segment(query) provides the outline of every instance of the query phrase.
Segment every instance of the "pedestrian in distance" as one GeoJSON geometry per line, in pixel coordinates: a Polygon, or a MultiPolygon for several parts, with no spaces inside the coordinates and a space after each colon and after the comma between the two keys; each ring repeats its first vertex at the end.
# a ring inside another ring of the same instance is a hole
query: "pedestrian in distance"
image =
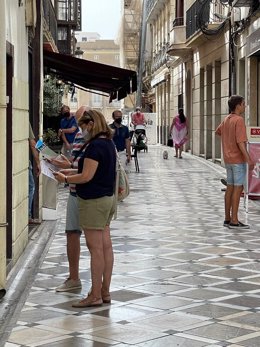
{"type": "MultiPolygon", "coordinates": [[[[66,223],[65,230],[67,241],[67,254],[69,266],[69,275],[65,282],[56,288],[56,292],[65,292],[82,288],[82,286],[79,274],[80,246],[80,238],[82,231],[79,224],[78,202],[76,192],[76,184],[69,184],[69,190],[70,190],[67,203],[66,216],[66,223]]],[[[50,160],[51,163],[60,169],[72,169],[77,171],[78,166],[78,162],[83,153],[82,149],[85,143],[84,134],[80,128],[74,139],[71,160],[62,155],[57,159],[50,160]]],[[[75,118],[77,122],[85,111],[89,109],[87,106],[82,106],[75,112],[75,118]]]]}
{"type": "Polygon", "coordinates": [[[216,129],[216,134],[221,136],[222,147],[227,176],[227,186],[225,194],[225,219],[223,225],[232,229],[248,229],[249,225],[244,224],[238,220],[238,213],[240,198],[246,178],[246,164],[248,164],[251,171],[254,166],[246,147],[247,137],[245,123],[242,115],[245,111],[245,101],[243,97],[239,95],[233,95],[228,99],[229,112],[230,112],[216,129]]]}
{"type": "Polygon", "coordinates": [[[120,161],[124,168],[126,168],[126,165],[130,163],[131,159],[131,147],[129,131],[128,127],[122,124],[122,113],[120,110],[116,110],[112,113],[112,117],[114,121],[110,124],[111,130],[112,128],[114,132],[113,135],[113,141],[116,147],[120,160],[120,161]]]}
{"type": "Polygon", "coordinates": [[[72,148],[74,139],[76,134],[78,131],[77,123],[75,117],[70,113],[70,109],[67,105],[63,105],[61,109],[61,113],[63,117],[61,120],[60,124],[60,128],[58,131],[58,136],[62,139],[63,143],[61,151],[62,154],[69,158],[71,157],[72,148]]]}
{"type": "Polygon", "coordinates": [[[87,297],[73,304],[72,306],[82,308],[96,306],[111,302],[110,291],[110,285],[114,260],[112,244],[110,234],[110,225],[115,209],[116,203],[114,194],[116,174],[116,153],[115,146],[112,140],[113,135],[112,130],[107,124],[103,114],[95,110],[84,111],[83,115],[79,120],[79,125],[86,134],[88,143],[83,156],[79,159],[78,173],[66,171],[62,171],[54,173],[55,178],[60,182],[64,183],[75,183],[79,206],[79,217],[80,225],[84,231],[87,245],[90,253],[91,261],[91,275],[92,285],[87,297]]]}
{"type": "Polygon", "coordinates": [[[178,158],[182,159],[182,156],[183,146],[188,140],[188,122],[186,117],[182,108],[181,107],[178,111],[178,115],[174,117],[171,125],[170,130],[171,138],[172,138],[175,150],[175,157],[178,158]]]}

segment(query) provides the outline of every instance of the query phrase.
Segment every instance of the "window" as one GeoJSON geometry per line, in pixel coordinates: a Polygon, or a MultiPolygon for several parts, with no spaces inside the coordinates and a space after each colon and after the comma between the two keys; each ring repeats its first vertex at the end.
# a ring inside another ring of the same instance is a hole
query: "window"
{"type": "Polygon", "coordinates": [[[99,60],[99,55],[94,55],[94,60],[99,60]]]}
{"type": "Polygon", "coordinates": [[[121,108],[121,101],[113,100],[111,104],[110,105],[115,108],[121,108]]]}
{"type": "Polygon", "coordinates": [[[115,55],[115,60],[119,60],[119,55],[115,55]]]}
{"type": "Polygon", "coordinates": [[[92,94],[92,106],[95,107],[100,107],[102,104],[102,96],[98,94],[92,94]]]}
{"type": "Polygon", "coordinates": [[[77,91],[73,92],[75,93],[71,93],[71,95],[70,102],[73,103],[77,103],[77,91]]]}
{"type": "Polygon", "coordinates": [[[67,21],[74,21],[75,19],[75,3],[74,5],[75,0],[58,0],[58,2],[57,7],[58,5],[57,18],[58,20],[67,21]]]}
{"type": "Polygon", "coordinates": [[[61,28],[58,28],[58,40],[66,41],[67,39],[67,28],[63,27],[59,27],[61,28]]]}

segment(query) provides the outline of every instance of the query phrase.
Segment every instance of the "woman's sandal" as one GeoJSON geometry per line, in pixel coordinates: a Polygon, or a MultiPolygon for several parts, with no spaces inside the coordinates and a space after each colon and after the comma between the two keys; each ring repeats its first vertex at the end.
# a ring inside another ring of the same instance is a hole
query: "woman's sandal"
{"type": "Polygon", "coordinates": [[[102,298],[91,298],[89,295],[88,297],[81,300],[72,304],[72,307],[81,308],[87,307],[91,307],[102,306],[103,302],[102,298]]]}
{"type": "MultiPolygon", "coordinates": [[[[111,297],[109,291],[108,294],[106,294],[102,293],[102,290],[101,293],[103,303],[108,304],[112,303],[111,302],[111,297]]],[[[92,289],[91,287],[88,293],[88,297],[89,296],[91,295],[91,291],[92,289]]]]}
{"type": "Polygon", "coordinates": [[[102,295],[102,297],[103,303],[108,304],[112,303],[111,302],[111,298],[110,294],[106,294],[108,295],[102,295]]]}

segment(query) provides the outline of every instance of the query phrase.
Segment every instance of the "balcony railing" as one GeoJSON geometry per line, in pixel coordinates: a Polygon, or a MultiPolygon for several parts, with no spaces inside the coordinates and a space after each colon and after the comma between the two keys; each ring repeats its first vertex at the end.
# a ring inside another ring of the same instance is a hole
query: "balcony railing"
{"type": "Polygon", "coordinates": [[[166,0],[147,0],[146,5],[146,20],[147,20],[151,17],[156,17],[157,14],[160,13],[163,8],[164,4],[168,1],[166,0]]]}
{"type": "Polygon", "coordinates": [[[46,0],[44,1],[43,2],[43,10],[45,22],[46,27],[45,28],[51,35],[54,42],[57,46],[57,20],[54,8],[52,4],[51,0],[46,0]]]}
{"type": "Polygon", "coordinates": [[[209,0],[202,4],[199,0],[198,0],[187,10],[186,15],[186,37],[187,39],[201,29],[201,25],[209,22],[210,5],[210,1],[209,0]]]}
{"type": "Polygon", "coordinates": [[[164,43],[161,48],[155,55],[153,58],[152,63],[152,68],[151,66],[152,72],[153,72],[159,69],[162,65],[166,64],[167,60],[167,52],[169,47],[169,43],[167,42],[168,43],[164,43]]]}
{"type": "Polygon", "coordinates": [[[224,22],[228,17],[229,6],[223,4],[221,0],[207,0],[202,3],[200,0],[198,0],[186,11],[186,38],[189,39],[192,35],[201,30],[205,33],[209,32],[212,25],[215,29],[224,22]]]}
{"type": "Polygon", "coordinates": [[[177,17],[179,18],[175,18],[173,22],[173,27],[179,26],[183,26],[184,24],[184,18],[182,17],[177,17]]]}

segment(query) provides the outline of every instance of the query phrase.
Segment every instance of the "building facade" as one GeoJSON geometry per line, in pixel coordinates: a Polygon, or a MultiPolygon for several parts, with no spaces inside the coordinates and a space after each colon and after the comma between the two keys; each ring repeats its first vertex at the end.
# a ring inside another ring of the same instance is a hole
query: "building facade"
{"type": "Polygon", "coordinates": [[[188,118],[190,126],[190,141],[186,146],[186,150],[190,150],[194,154],[216,162],[221,161],[221,146],[219,138],[215,134],[215,129],[228,112],[227,100],[231,94],[240,94],[244,96],[248,105],[245,116],[247,125],[259,125],[259,44],[257,40],[259,36],[259,1],[228,1],[192,0],[188,1],[178,0],[147,0],[147,30],[150,34],[150,58],[148,57],[146,64],[151,65],[151,75],[147,74],[142,79],[149,87],[146,93],[146,102],[153,104],[153,108],[158,114],[158,130],[160,142],[165,144],[167,139],[169,127],[172,119],[178,112],[178,108],[183,107],[188,118]]]}
{"type": "MultiPolygon", "coordinates": [[[[120,49],[120,66],[126,69],[135,70],[137,73],[140,65],[140,45],[142,26],[142,22],[143,0],[122,0],[121,11],[122,15],[120,27],[118,37],[118,42],[120,49]]],[[[135,109],[136,106],[142,106],[137,104],[137,93],[135,93],[127,96],[124,100],[124,112],[127,114],[135,109]]]]}
{"type": "MultiPolygon", "coordinates": [[[[82,59],[112,66],[120,67],[120,53],[119,46],[112,40],[93,39],[94,35],[90,36],[93,38],[90,40],[84,40],[85,36],[87,38],[89,35],[82,33],[80,34],[84,41],[77,42],[77,46],[82,52],[82,59]]],[[[103,113],[107,121],[110,122],[112,118],[112,112],[116,109],[123,109],[123,101],[118,101],[114,100],[110,104],[108,96],[101,92],[95,91],[88,92],[78,89],[73,96],[74,99],[70,100],[71,110],[74,111],[81,105],[86,105],[103,113]]]]}
{"type": "MultiPolygon", "coordinates": [[[[1,123],[0,138],[1,144],[0,148],[2,161],[0,171],[0,194],[2,202],[0,206],[0,289],[5,287],[8,274],[23,252],[28,243],[30,230],[28,223],[28,206],[29,158],[35,164],[30,156],[29,145],[29,123],[32,127],[36,138],[41,137],[43,125],[42,113],[43,65],[43,53],[45,49],[57,52],[64,42],[65,38],[59,42],[58,37],[59,30],[66,25],[66,19],[69,19],[69,32],[73,38],[73,32],[71,27],[78,28],[79,18],[78,14],[81,0],[45,0],[9,1],[3,0],[1,4],[0,38],[1,42],[0,65],[0,103],[1,123]],[[68,12],[72,15],[72,8],[74,17],[62,18],[60,23],[57,19],[58,15],[68,12]]],[[[42,178],[35,178],[36,189],[34,194],[33,211],[33,217],[42,220],[42,178]]],[[[68,48],[73,47],[73,40],[69,37],[68,48]]]]}

